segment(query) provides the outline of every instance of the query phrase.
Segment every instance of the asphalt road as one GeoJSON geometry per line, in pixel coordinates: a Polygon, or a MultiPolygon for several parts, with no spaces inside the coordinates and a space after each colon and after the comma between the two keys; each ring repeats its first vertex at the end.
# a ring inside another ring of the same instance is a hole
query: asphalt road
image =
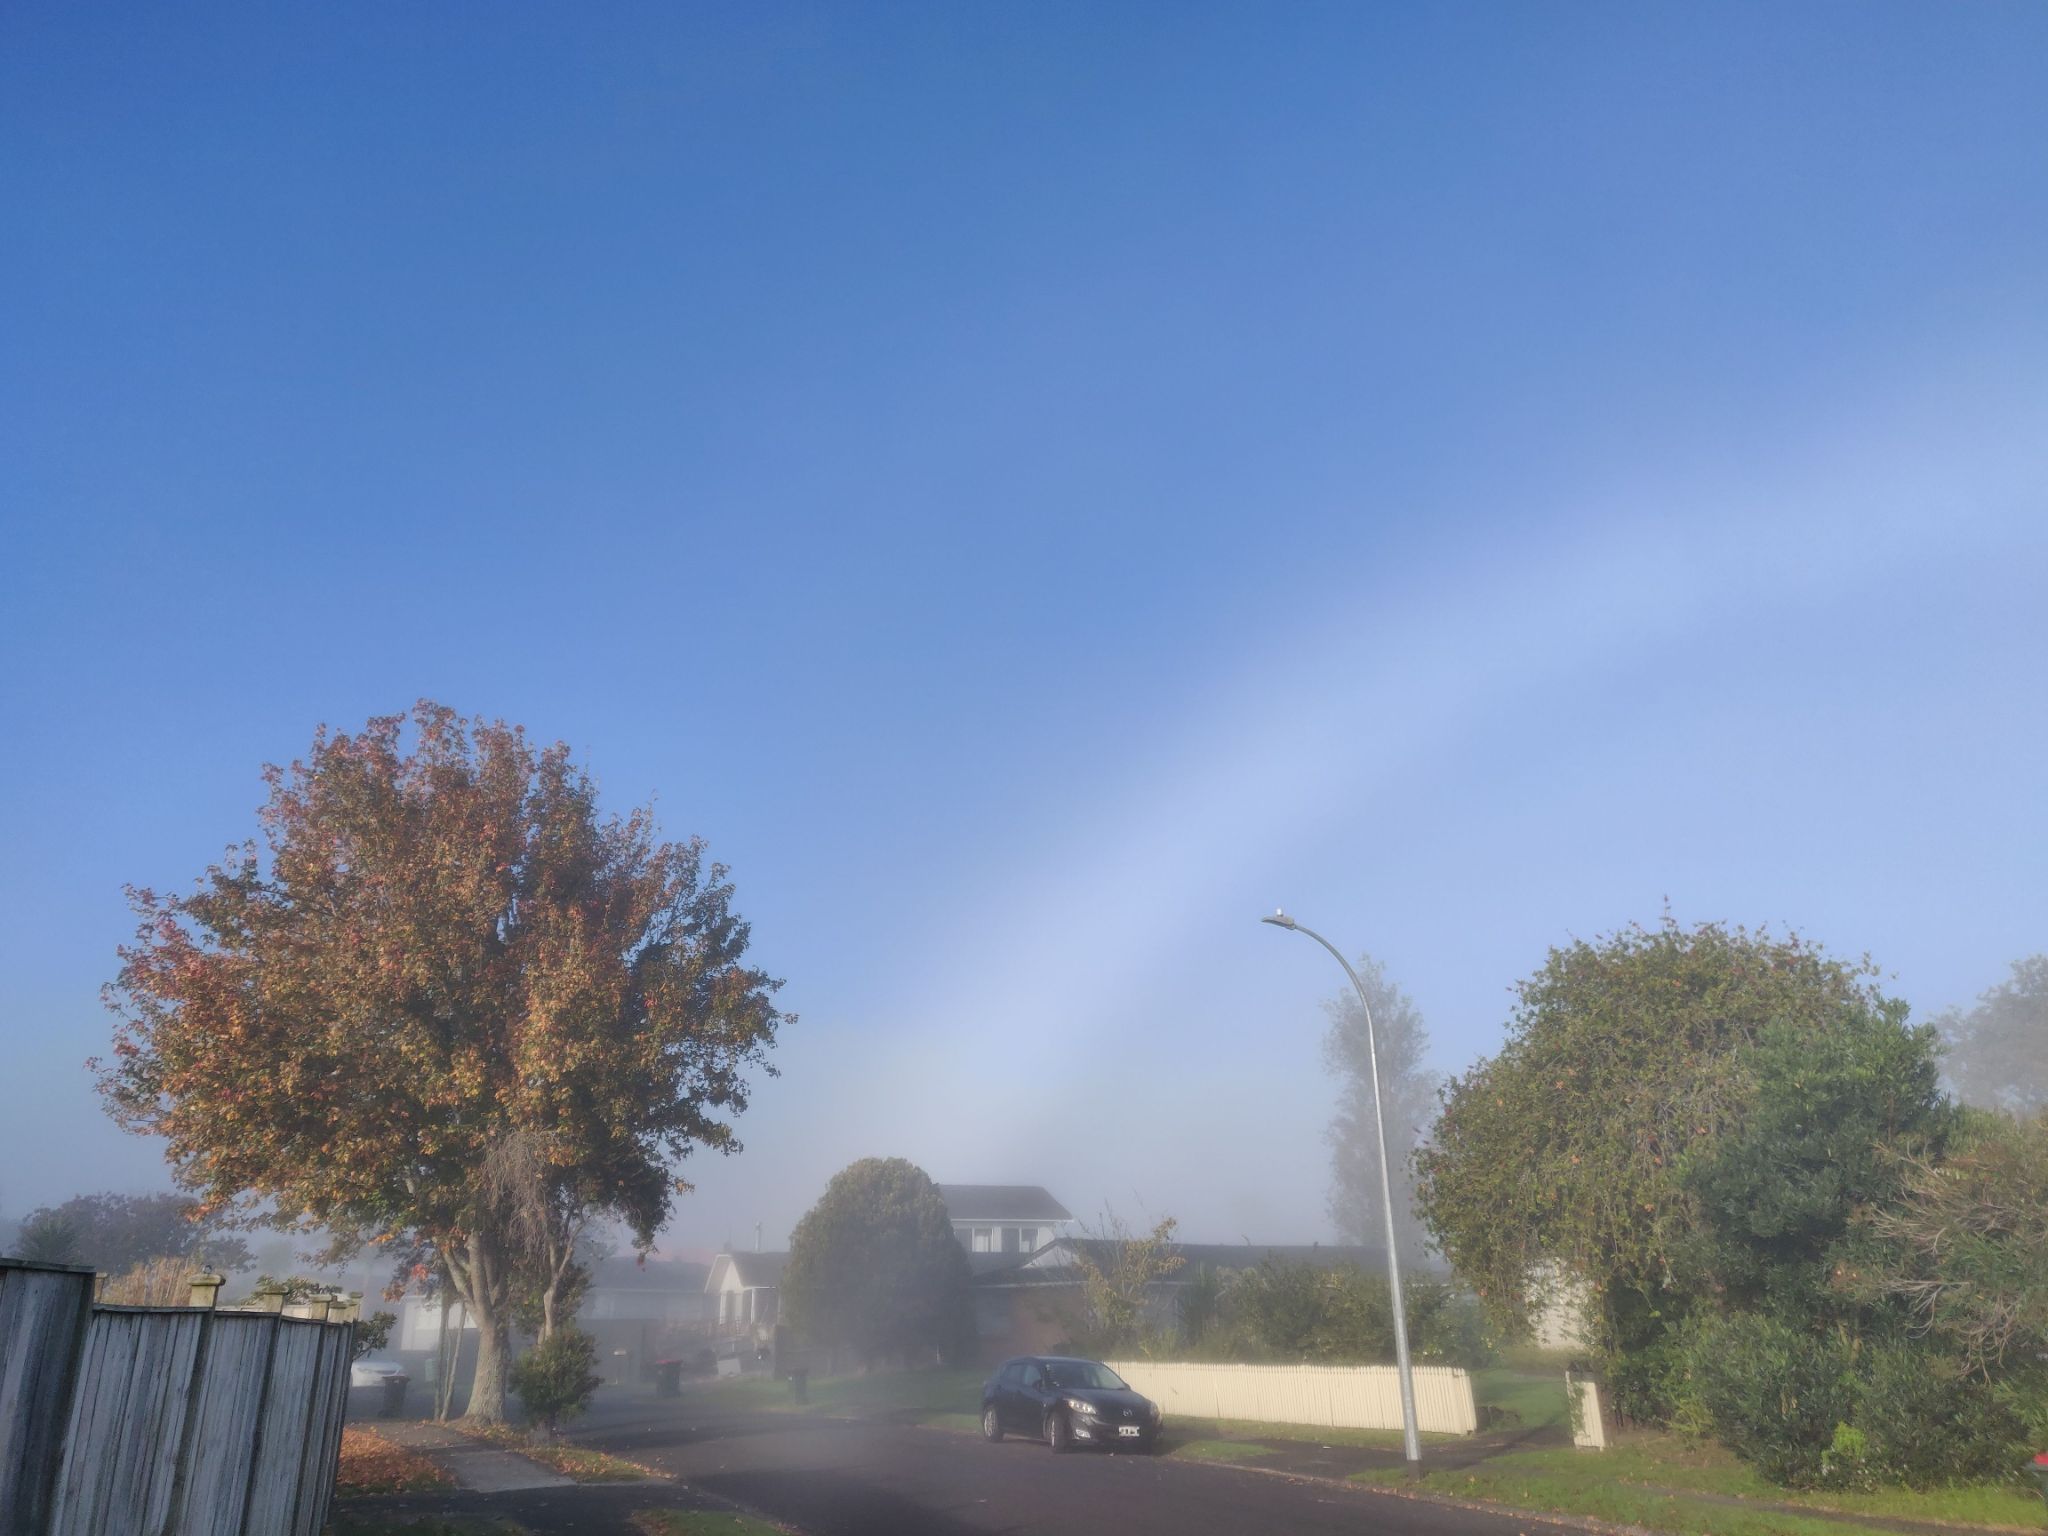
{"type": "Polygon", "coordinates": [[[1553,1536],[1560,1528],[1370,1491],[1149,1456],[1090,1452],[1054,1457],[1043,1444],[1011,1438],[992,1446],[976,1436],[888,1422],[773,1413],[722,1413],[702,1400],[601,1396],[589,1417],[577,1424],[573,1439],[655,1466],[710,1494],[743,1504],[815,1536],[984,1536],[1041,1533],[1081,1536],[1159,1532],[1180,1536],[1246,1536],[1381,1533],[1388,1536],[1553,1536]]]}

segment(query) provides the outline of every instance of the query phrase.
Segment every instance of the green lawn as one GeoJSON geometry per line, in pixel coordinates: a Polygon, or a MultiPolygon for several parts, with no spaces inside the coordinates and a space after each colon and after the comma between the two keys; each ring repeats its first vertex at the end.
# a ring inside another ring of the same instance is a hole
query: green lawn
{"type": "MultiPolygon", "coordinates": [[[[1673,1436],[1648,1433],[1628,1435],[1604,1453],[1563,1448],[1505,1454],[1467,1469],[1427,1471],[1421,1485],[1429,1490],[1535,1510],[1586,1515],[1671,1532],[1714,1532],[1716,1536],[1754,1536],[1868,1529],[1764,1510],[1742,1509],[1685,1497],[1687,1493],[1715,1494],[1854,1514],[1911,1519],[1961,1527],[1997,1525],[2039,1528],[2042,1512],[2038,1496],[2021,1488],[1969,1486],[1920,1492],[1893,1488],[1870,1493],[1802,1492],[1775,1487],[1718,1446],[1689,1446],[1673,1436]]],[[[1404,1478],[1399,1469],[1357,1474],[1359,1481],[1394,1482],[1404,1478]]]]}
{"type": "Polygon", "coordinates": [[[1173,1458],[1226,1462],[1242,1462],[1273,1454],[1271,1448],[1256,1443],[1216,1438],[1200,1438],[1176,1443],[1169,1440],[1165,1454],[1173,1458]]]}
{"type": "Polygon", "coordinates": [[[1568,1416],[1562,1366],[1553,1371],[1528,1366],[1500,1365],[1472,1372],[1475,1399],[1483,1410],[1491,1406],[1509,1416],[1501,1427],[1528,1429],[1567,1424],[1568,1416]]]}

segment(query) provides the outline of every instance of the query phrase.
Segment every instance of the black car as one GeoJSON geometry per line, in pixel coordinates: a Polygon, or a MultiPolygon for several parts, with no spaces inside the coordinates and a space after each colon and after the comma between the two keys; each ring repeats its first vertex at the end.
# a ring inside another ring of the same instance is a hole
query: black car
{"type": "Polygon", "coordinates": [[[1150,1451],[1158,1444],[1162,1422],[1159,1406],[1130,1388],[1113,1370],[1099,1362],[1063,1357],[1019,1357],[1004,1362],[982,1388],[982,1428],[986,1440],[999,1442],[1007,1432],[1043,1439],[1056,1454],[1087,1444],[1150,1451]]]}

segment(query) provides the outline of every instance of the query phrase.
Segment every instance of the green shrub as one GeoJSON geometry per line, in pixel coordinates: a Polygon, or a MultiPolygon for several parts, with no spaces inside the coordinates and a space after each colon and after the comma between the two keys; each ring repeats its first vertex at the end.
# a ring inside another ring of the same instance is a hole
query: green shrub
{"type": "Polygon", "coordinates": [[[1813,1333],[1762,1314],[1737,1314],[1688,1329],[1673,1418],[1701,1426],[1772,1481],[1794,1486],[1856,1488],[1896,1482],[1920,1488],[1948,1482],[2007,1475],[2024,1462],[2028,1433],[2015,1393],[1966,1373],[1956,1359],[1928,1341],[1851,1340],[1839,1332],[1813,1333]]]}
{"type": "MultiPolygon", "coordinates": [[[[1241,1361],[1274,1360],[1335,1364],[1384,1363],[1395,1359],[1393,1317],[1387,1276],[1347,1264],[1325,1268],[1270,1259],[1182,1308],[1203,1322],[1198,1334],[1183,1330],[1183,1351],[1192,1358],[1241,1361]]],[[[1492,1326],[1479,1304],[1436,1279],[1418,1278],[1404,1282],[1408,1337],[1413,1356],[1420,1361],[1478,1367],[1494,1358],[1492,1326]]]]}
{"type": "Polygon", "coordinates": [[[581,1412],[601,1381],[593,1369],[596,1356],[596,1340],[574,1327],[563,1327],[514,1363],[509,1374],[510,1385],[518,1395],[530,1419],[550,1434],[559,1423],[581,1412]]]}
{"type": "Polygon", "coordinates": [[[1824,1481],[1837,1426],[1851,1421],[1859,1393],[1851,1346],[1838,1335],[1803,1332],[1767,1315],[1739,1314],[1702,1325],[1690,1333],[1683,1366],[1687,1389],[1697,1401],[1718,1440],[1773,1481],[1792,1486],[1816,1486],[1824,1481]]]}
{"type": "Polygon", "coordinates": [[[1499,1353],[1498,1328],[1477,1298],[1436,1286],[1443,1294],[1441,1302],[1424,1313],[1417,1309],[1414,1282],[1408,1288],[1411,1345],[1418,1359],[1476,1369],[1495,1363],[1499,1353]]]}
{"type": "Polygon", "coordinates": [[[1865,1439],[1867,1461],[1875,1477],[1918,1487],[1968,1479],[2006,1475],[2027,1460],[2026,1430],[2005,1397],[1980,1378],[1967,1376],[1957,1362],[1926,1344],[1878,1344],[1865,1349],[1854,1423],[1865,1439]]]}

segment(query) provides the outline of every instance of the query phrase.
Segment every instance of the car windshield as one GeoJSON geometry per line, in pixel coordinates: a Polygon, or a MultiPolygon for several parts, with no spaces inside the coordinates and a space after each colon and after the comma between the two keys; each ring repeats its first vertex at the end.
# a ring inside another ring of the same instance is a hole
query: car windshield
{"type": "Polygon", "coordinates": [[[1099,1363],[1078,1361],[1049,1362],[1045,1369],[1054,1386],[1067,1389],[1127,1389],[1127,1384],[1106,1366],[1099,1363]]]}

